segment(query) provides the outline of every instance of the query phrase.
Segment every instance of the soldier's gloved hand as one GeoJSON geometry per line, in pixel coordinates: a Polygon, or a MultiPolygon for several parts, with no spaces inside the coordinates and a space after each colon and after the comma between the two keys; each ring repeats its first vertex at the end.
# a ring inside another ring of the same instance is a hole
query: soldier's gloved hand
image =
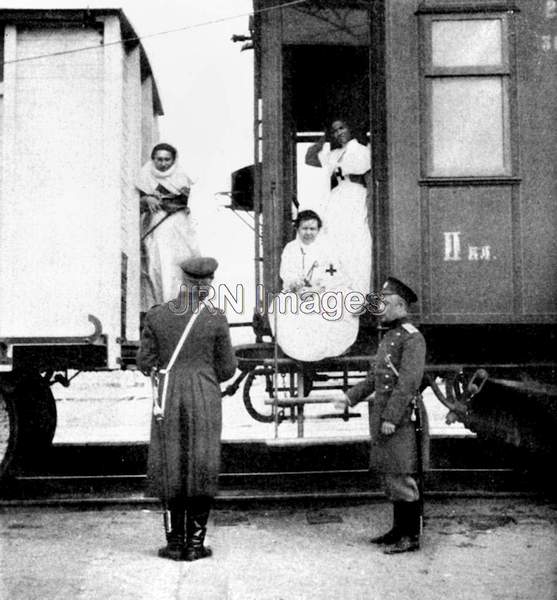
{"type": "Polygon", "coordinates": [[[447,425],[451,425],[457,422],[458,420],[458,416],[455,412],[451,411],[449,411],[446,416],[445,418],[445,422],[447,425]]]}
{"type": "Polygon", "coordinates": [[[392,435],[395,431],[396,426],[392,423],[387,421],[383,421],[381,425],[381,433],[384,435],[392,435]]]}
{"type": "Polygon", "coordinates": [[[347,395],[346,394],[341,398],[335,400],[334,405],[335,409],[339,410],[340,411],[344,411],[345,409],[350,407],[350,401],[347,395]]]}

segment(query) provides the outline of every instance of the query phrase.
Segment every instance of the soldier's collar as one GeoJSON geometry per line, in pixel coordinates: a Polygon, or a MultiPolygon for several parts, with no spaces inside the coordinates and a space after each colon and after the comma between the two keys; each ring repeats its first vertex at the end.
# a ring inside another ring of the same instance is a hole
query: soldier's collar
{"type": "Polygon", "coordinates": [[[401,318],[393,320],[393,321],[385,323],[382,325],[387,329],[393,329],[402,325],[405,323],[409,322],[409,318],[406,316],[401,318]]]}

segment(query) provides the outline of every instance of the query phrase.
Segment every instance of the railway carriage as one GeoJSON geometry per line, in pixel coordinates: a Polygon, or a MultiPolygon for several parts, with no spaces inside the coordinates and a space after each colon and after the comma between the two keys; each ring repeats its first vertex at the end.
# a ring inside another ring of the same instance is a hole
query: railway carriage
{"type": "MultiPolygon", "coordinates": [[[[368,134],[372,168],[367,187],[368,221],[373,241],[371,286],[375,291],[388,274],[398,276],[416,290],[420,299],[415,315],[428,342],[429,353],[425,384],[471,430],[536,450],[555,450],[552,432],[556,422],[557,261],[556,118],[557,4],[554,0],[310,0],[284,3],[277,0],[255,0],[251,31],[255,70],[254,167],[236,173],[233,207],[254,211],[256,282],[271,294],[280,291],[279,266],[282,249],[292,237],[292,221],[298,208],[324,185],[302,165],[305,148],[321,136],[326,120],[340,112],[363,124],[368,134]]],[[[120,42],[137,37],[120,10],[25,11],[1,10],[3,68],[0,95],[2,159],[0,174],[0,476],[6,474],[16,454],[51,443],[57,414],[49,385],[56,381],[68,384],[68,370],[116,369],[132,363],[139,334],[139,246],[137,202],[130,179],[157,137],[156,117],[163,112],[147,58],[138,41],[120,42]],[[78,171],[70,174],[58,157],[68,150],[77,154],[78,171]],[[35,270],[41,269],[41,288],[32,283],[35,270]],[[99,46],[87,53],[73,51],[84,46],[99,46]],[[31,58],[54,53],[54,61],[31,58]],[[41,177],[26,178],[25,166],[41,177]]],[[[322,398],[314,391],[344,389],[365,372],[379,337],[371,316],[361,317],[358,339],[348,353],[313,363],[295,361],[266,339],[265,312],[258,302],[254,324],[256,343],[236,348],[242,371],[227,391],[243,386],[244,401],[253,418],[278,424],[289,416],[298,422],[299,437],[304,436],[305,404],[322,398]],[[263,410],[254,404],[253,382],[262,378],[269,399],[263,410]]]]}
{"type": "MultiPolygon", "coordinates": [[[[312,0],[284,5],[277,0],[255,0],[250,34],[255,56],[255,156],[253,208],[258,232],[256,239],[256,280],[272,293],[280,291],[279,266],[282,248],[292,237],[292,220],[315,184],[303,163],[305,148],[323,134],[324,123],[341,113],[365,125],[368,132],[372,167],[368,191],[368,220],[373,240],[371,283],[375,291],[388,275],[398,276],[416,290],[420,299],[415,315],[429,346],[425,383],[450,410],[450,419],[460,420],[472,430],[537,450],[554,448],[552,432],[556,421],[557,223],[557,135],[555,103],[557,88],[557,3],[551,0],[475,0],[312,0]]],[[[312,383],[282,385],[288,398],[279,403],[273,373],[303,374],[304,366],[286,357],[273,357],[270,346],[261,344],[238,349],[248,384],[257,376],[263,377],[276,410],[302,410],[312,383]]],[[[346,387],[347,377],[360,372],[378,340],[371,320],[361,319],[358,341],[347,355],[311,366],[310,377],[317,387],[333,371],[343,379],[338,387],[346,387]]],[[[256,327],[259,342],[264,338],[265,328],[256,327]]]]}
{"type": "Polygon", "coordinates": [[[56,425],[56,406],[49,386],[56,381],[69,385],[68,370],[120,369],[129,354],[129,340],[139,340],[139,300],[140,266],[138,202],[133,180],[158,137],[157,119],[163,110],[147,56],[127,18],[120,10],[0,10],[0,476],[6,472],[16,454],[39,453],[52,441],[56,425]]]}

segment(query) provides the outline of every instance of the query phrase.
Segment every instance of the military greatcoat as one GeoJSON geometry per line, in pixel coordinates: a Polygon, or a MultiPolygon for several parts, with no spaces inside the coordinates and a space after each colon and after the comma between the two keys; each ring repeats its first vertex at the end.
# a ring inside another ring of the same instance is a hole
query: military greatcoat
{"type": "MultiPolygon", "coordinates": [[[[165,446],[169,488],[168,500],[180,500],[195,496],[215,496],[217,489],[217,479],[220,467],[222,416],[220,382],[233,377],[237,364],[230,340],[228,323],[223,313],[213,308],[203,308],[194,323],[170,373],[169,377],[163,426],[166,442],[165,446]]],[[[162,368],[166,367],[193,312],[191,306],[178,313],[170,309],[171,302],[152,308],[146,315],[137,362],[140,369],[147,374],[153,367],[162,368]]],[[[148,493],[162,498],[164,494],[161,464],[161,440],[154,419],[151,428],[151,440],[148,457],[148,493]]],[[[161,381],[158,393],[163,393],[161,381]]]]}
{"type": "MultiPolygon", "coordinates": [[[[347,392],[351,406],[369,396],[375,391],[375,395],[370,404],[370,424],[371,446],[370,462],[371,468],[381,473],[400,474],[404,473],[411,474],[417,472],[417,445],[412,403],[420,385],[424,372],[426,346],[424,338],[417,328],[406,318],[387,324],[389,328],[380,342],[375,360],[372,364],[366,379],[352,388],[347,392]],[[381,424],[385,421],[392,423],[397,427],[392,435],[381,434],[381,424]],[[398,377],[388,365],[388,357],[398,372],[398,377]]],[[[429,455],[428,419],[420,396],[417,403],[423,428],[422,441],[422,456],[424,467],[427,467],[429,455]]]]}

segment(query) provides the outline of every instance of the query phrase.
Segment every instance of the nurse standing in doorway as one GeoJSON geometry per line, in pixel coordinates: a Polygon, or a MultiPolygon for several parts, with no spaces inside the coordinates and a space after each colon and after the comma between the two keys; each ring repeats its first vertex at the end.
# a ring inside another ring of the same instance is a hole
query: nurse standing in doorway
{"type": "Polygon", "coordinates": [[[360,143],[356,138],[347,120],[343,119],[335,119],[331,125],[329,133],[308,149],[305,160],[307,165],[325,168],[330,176],[331,188],[324,217],[324,226],[327,243],[337,251],[343,263],[347,276],[352,283],[353,289],[364,294],[370,291],[372,242],[368,220],[366,177],[371,168],[370,148],[360,143]]]}

